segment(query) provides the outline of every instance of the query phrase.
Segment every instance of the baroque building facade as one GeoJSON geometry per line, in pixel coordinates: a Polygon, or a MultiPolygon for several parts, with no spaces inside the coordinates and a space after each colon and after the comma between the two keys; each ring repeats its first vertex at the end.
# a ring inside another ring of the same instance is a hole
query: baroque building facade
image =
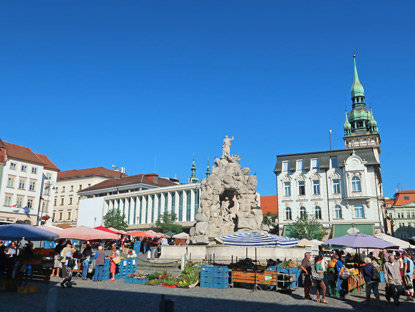
{"type": "Polygon", "coordinates": [[[45,155],[36,153],[27,147],[6,142],[0,141],[0,221],[13,223],[18,222],[28,223],[33,225],[46,224],[52,224],[53,201],[57,176],[59,170],[53,162],[45,155]]]}
{"type": "Polygon", "coordinates": [[[280,232],[284,235],[289,235],[291,225],[296,219],[306,215],[313,215],[327,231],[329,236],[336,237],[355,232],[372,234],[383,231],[384,224],[382,179],[380,169],[380,138],[372,110],[366,109],[364,89],[359,80],[355,58],[354,60],[354,81],[351,89],[352,109],[350,113],[346,115],[346,121],[344,125],[344,135],[345,149],[296,154],[278,155],[274,172],[277,179],[278,209],[278,219],[280,232]]]}

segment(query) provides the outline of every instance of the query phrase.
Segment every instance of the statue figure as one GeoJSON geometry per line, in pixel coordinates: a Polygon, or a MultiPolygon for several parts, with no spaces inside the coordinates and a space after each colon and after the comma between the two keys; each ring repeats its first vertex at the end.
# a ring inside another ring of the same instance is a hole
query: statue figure
{"type": "Polygon", "coordinates": [[[221,208],[220,215],[221,215],[223,220],[226,221],[231,221],[232,219],[232,213],[230,208],[230,204],[231,204],[228,197],[225,197],[221,204],[221,208]]]}
{"type": "Polygon", "coordinates": [[[223,140],[223,144],[222,149],[223,147],[223,153],[222,158],[230,158],[230,153],[231,141],[234,140],[234,137],[230,138],[226,135],[225,139],[223,140]]]}

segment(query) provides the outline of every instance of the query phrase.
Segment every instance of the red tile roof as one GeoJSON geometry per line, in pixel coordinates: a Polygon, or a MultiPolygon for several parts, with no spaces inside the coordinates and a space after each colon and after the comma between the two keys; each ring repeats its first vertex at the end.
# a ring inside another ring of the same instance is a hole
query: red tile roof
{"type": "Polygon", "coordinates": [[[392,208],[392,207],[394,204],[395,200],[393,199],[385,199],[385,208],[387,209],[392,208]]]}
{"type": "MultiPolygon", "coordinates": [[[[61,171],[58,173],[58,180],[77,178],[86,177],[105,177],[111,179],[117,179],[121,177],[121,172],[116,171],[112,170],[102,167],[94,167],[96,168],[78,169],[80,170],[77,169],[61,171]]],[[[123,176],[127,176],[124,172],[123,176]]]]}
{"type": "Polygon", "coordinates": [[[404,205],[411,202],[415,202],[415,190],[411,190],[407,191],[401,191],[396,193],[395,195],[394,206],[397,206],[404,205]]]}
{"type": "Polygon", "coordinates": [[[58,169],[55,164],[45,155],[40,154],[36,153],[36,154],[45,164],[45,168],[50,170],[59,171],[59,167],[58,169]]]}
{"type": "Polygon", "coordinates": [[[278,214],[278,196],[261,196],[260,201],[261,209],[263,213],[264,214],[266,214],[268,212],[272,213],[273,214],[278,214]]]}
{"type": "Polygon", "coordinates": [[[42,165],[43,166],[48,169],[55,170],[59,170],[47,156],[41,154],[37,154],[33,152],[30,148],[15,144],[2,141],[3,145],[6,149],[7,158],[11,158],[25,161],[42,165]]]}
{"type": "Polygon", "coordinates": [[[84,192],[108,188],[125,185],[141,183],[150,185],[154,185],[160,187],[173,186],[179,184],[167,178],[162,178],[157,176],[157,182],[155,183],[150,180],[147,176],[154,176],[154,174],[137,174],[139,175],[134,175],[126,177],[119,179],[115,179],[107,180],[92,186],[81,191],[84,192]]]}

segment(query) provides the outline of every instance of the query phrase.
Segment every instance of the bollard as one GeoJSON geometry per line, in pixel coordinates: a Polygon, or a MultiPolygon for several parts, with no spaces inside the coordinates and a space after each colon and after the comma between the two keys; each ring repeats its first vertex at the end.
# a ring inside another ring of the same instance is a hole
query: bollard
{"type": "Polygon", "coordinates": [[[181,259],[181,268],[180,266],[181,271],[183,271],[185,267],[185,255],[183,255],[181,259]]]}
{"type": "Polygon", "coordinates": [[[166,300],[165,297],[165,295],[161,295],[161,298],[159,306],[159,312],[174,312],[174,301],[170,299],[166,300]]]}

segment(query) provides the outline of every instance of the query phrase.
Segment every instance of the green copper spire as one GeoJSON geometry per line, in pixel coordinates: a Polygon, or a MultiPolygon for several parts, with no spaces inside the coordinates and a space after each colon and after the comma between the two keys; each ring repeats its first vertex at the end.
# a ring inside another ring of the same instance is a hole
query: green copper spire
{"type": "Polygon", "coordinates": [[[354,63],[354,80],[353,84],[351,88],[351,92],[352,98],[357,97],[364,97],[364,89],[362,85],[359,80],[356,63],[356,55],[353,55],[354,63]]]}
{"type": "Polygon", "coordinates": [[[206,173],[206,178],[209,178],[210,174],[211,175],[209,163],[209,157],[208,159],[206,173]]]}
{"type": "Polygon", "coordinates": [[[189,179],[189,183],[197,183],[199,181],[196,175],[196,171],[195,158],[193,153],[193,160],[191,170],[191,175],[189,179]]]}

